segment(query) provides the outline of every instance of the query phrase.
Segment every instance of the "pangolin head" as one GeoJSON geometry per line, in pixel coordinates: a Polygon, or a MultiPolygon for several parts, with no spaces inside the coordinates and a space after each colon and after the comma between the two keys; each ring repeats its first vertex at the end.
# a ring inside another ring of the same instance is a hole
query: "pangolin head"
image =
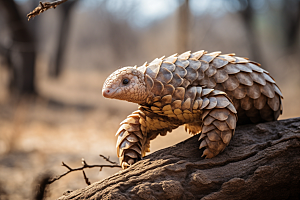
{"type": "Polygon", "coordinates": [[[142,104],[144,103],[149,95],[149,91],[147,90],[146,85],[144,80],[144,76],[145,76],[143,72],[137,69],[137,67],[124,67],[120,69],[119,69],[114,72],[108,77],[104,83],[102,91],[103,96],[107,98],[117,99],[121,100],[125,100],[131,102],[142,104]]]}

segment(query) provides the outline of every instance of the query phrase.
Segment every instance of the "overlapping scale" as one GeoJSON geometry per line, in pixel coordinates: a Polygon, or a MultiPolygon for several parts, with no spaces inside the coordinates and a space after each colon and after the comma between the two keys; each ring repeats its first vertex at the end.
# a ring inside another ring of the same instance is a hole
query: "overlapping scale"
{"type": "Polygon", "coordinates": [[[157,80],[165,84],[169,83],[172,80],[173,76],[172,72],[165,68],[160,68],[160,70],[156,78],[156,80],[157,80]]]}
{"type": "Polygon", "coordinates": [[[150,76],[146,74],[145,76],[145,80],[146,86],[150,91],[152,89],[154,85],[154,81],[153,80],[150,76]]]}
{"type": "Polygon", "coordinates": [[[277,95],[275,95],[274,98],[269,98],[268,100],[268,104],[273,111],[275,111],[279,110],[280,106],[280,97],[277,95]]]}
{"type": "Polygon", "coordinates": [[[174,64],[177,60],[177,54],[174,54],[166,58],[164,58],[164,61],[167,61],[174,64]]]}
{"type": "Polygon", "coordinates": [[[242,100],[241,98],[241,108],[247,111],[248,110],[252,108],[253,106],[253,99],[246,95],[242,100]]]}
{"type": "Polygon", "coordinates": [[[217,84],[214,79],[213,77],[209,78],[208,77],[208,81],[206,85],[205,86],[209,88],[215,88],[216,84],[217,84]]]}
{"type": "Polygon", "coordinates": [[[240,57],[235,56],[237,57],[235,57],[236,61],[234,62],[239,63],[248,63],[249,62],[248,59],[240,57]]]}
{"type": "Polygon", "coordinates": [[[184,70],[186,69],[181,66],[176,66],[176,68],[174,72],[173,71],[173,75],[177,74],[178,75],[182,78],[186,76],[187,72],[188,71],[184,70]]]}
{"type": "Polygon", "coordinates": [[[164,87],[163,83],[155,79],[154,80],[154,85],[152,89],[151,88],[151,92],[153,92],[156,96],[157,94],[157,96],[161,94],[164,89],[164,87]]]}
{"type": "Polygon", "coordinates": [[[261,110],[265,105],[267,100],[266,96],[262,94],[258,99],[254,99],[254,104],[255,108],[258,108],[256,109],[261,110]]]}
{"type": "Polygon", "coordinates": [[[239,99],[241,99],[245,97],[247,93],[247,86],[241,84],[234,90],[233,91],[234,98],[239,99]]]}
{"type": "Polygon", "coordinates": [[[272,84],[268,82],[265,82],[267,83],[263,86],[260,86],[260,89],[261,93],[262,93],[269,98],[274,98],[275,94],[275,92],[274,88],[272,84]]]}
{"type": "Polygon", "coordinates": [[[247,87],[247,94],[250,98],[255,99],[259,98],[261,94],[260,89],[258,84],[254,83],[253,84],[251,87],[247,87]]]}
{"type": "Polygon", "coordinates": [[[193,58],[189,59],[189,67],[197,71],[201,66],[201,62],[200,61],[193,58]]]}
{"type": "Polygon", "coordinates": [[[225,91],[225,89],[223,85],[221,84],[223,83],[217,83],[214,89],[217,90],[221,91],[225,91]]]}
{"type": "Polygon", "coordinates": [[[188,67],[186,68],[187,72],[187,76],[186,74],[185,79],[187,79],[190,83],[194,82],[197,78],[198,76],[198,72],[194,69],[190,67],[188,67]]]}
{"type": "Polygon", "coordinates": [[[263,119],[267,121],[272,121],[276,120],[274,118],[274,114],[273,110],[269,108],[268,104],[264,104],[266,105],[260,110],[258,111],[260,111],[260,115],[262,118],[263,119]]]}
{"type": "Polygon", "coordinates": [[[265,73],[262,73],[265,79],[266,80],[271,83],[275,83],[275,82],[271,76],[265,73]]]}
{"type": "Polygon", "coordinates": [[[241,72],[239,73],[238,74],[237,72],[236,77],[240,83],[248,86],[252,86],[253,85],[253,81],[252,78],[251,78],[249,73],[241,72]]]}
{"type": "Polygon", "coordinates": [[[235,74],[239,72],[240,72],[239,68],[237,68],[235,64],[229,64],[225,66],[224,69],[228,74],[235,74]]]}
{"type": "Polygon", "coordinates": [[[223,85],[225,89],[225,90],[232,91],[234,91],[240,84],[240,83],[236,77],[234,76],[230,76],[224,83],[223,81],[223,85]]]}
{"type": "Polygon", "coordinates": [[[219,51],[216,52],[208,53],[203,55],[200,59],[209,63],[216,57],[222,53],[219,51]]]}
{"type": "Polygon", "coordinates": [[[187,60],[190,56],[191,55],[191,51],[186,51],[188,52],[185,52],[179,55],[178,58],[179,59],[183,60],[187,60]]]}
{"type": "Polygon", "coordinates": [[[276,84],[273,85],[275,92],[279,95],[280,95],[281,98],[283,98],[283,96],[280,90],[276,84]]]}
{"type": "Polygon", "coordinates": [[[251,63],[246,63],[245,65],[249,67],[254,71],[261,73],[265,72],[264,71],[264,70],[255,64],[251,63]]]}
{"type": "Polygon", "coordinates": [[[225,69],[221,69],[217,70],[217,71],[215,75],[214,74],[214,78],[216,82],[217,83],[222,83],[226,81],[229,77],[228,74],[225,69]]]}
{"type": "Polygon", "coordinates": [[[228,64],[228,61],[227,60],[220,57],[216,57],[212,62],[212,65],[216,67],[218,69],[223,67],[228,64]]]}
{"type": "Polygon", "coordinates": [[[176,66],[176,65],[168,61],[164,60],[161,66],[161,68],[164,68],[172,72],[175,70],[176,66]]]}
{"type": "Polygon", "coordinates": [[[246,66],[248,65],[242,64],[237,64],[235,65],[236,67],[237,68],[241,71],[251,73],[252,71],[253,70],[249,67],[246,66]]]}
{"type": "Polygon", "coordinates": [[[213,89],[207,88],[203,88],[202,91],[201,95],[204,96],[206,96],[215,90],[213,89]]]}
{"type": "Polygon", "coordinates": [[[171,81],[168,83],[170,84],[175,87],[175,88],[179,86],[183,83],[183,79],[179,76],[181,75],[175,74],[173,72],[173,77],[171,81]]]}
{"type": "Polygon", "coordinates": [[[230,130],[226,122],[222,121],[217,121],[219,120],[213,122],[214,127],[215,126],[219,129],[217,130],[224,131],[230,130]]]}
{"type": "Polygon", "coordinates": [[[220,121],[223,121],[227,119],[230,112],[228,109],[224,109],[216,108],[217,109],[213,109],[209,114],[211,116],[220,121]]]}
{"type": "Polygon", "coordinates": [[[189,61],[187,60],[177,59],[177,60],[174,64],[178,67],[187,68],[185,67],[189,66],[189,61]]]}
{"type": "Polygon", "coordinates": [[[255,72],[253,71],[250,75],[250,76],[254,82],[255,82],[261,85],[265,85],[266,83],[266,81],[262,73],[255,72]]]}
{"type": "Polygon", "coordinates": [[[209,105],[204,109],[212,109],[216,107],[217,103],[217,99],[214,97],[209,97],[209,105]]]}
{"type": "Polygon", "coordinates": [[[191,82],[185,78],[184,77],[182,84],[179,86],[186,88],[189,86],[190,86],[191,82]]]}
{"type": "Polygon", "coordinates": [[[197,90],[196,87],[191,87],[187,89],[185,94],[185,98],[189,98],[193,101],[196,97],[197,90]]]}
{"type": "Polygon", "coordinates": [[[213,141],[211,142],[215,142],[221,140],[220,136],[217,134],[216,130],[213,130],[209,132],[208,131],[207,136],[210,142],[213,141]]]}
{"type": "Polygon", "coordinates": [[[160,69],[160,65],[154,64],[150,65],[147,67],[147,68],[145,73],[147,74],[152,78],[156,78],[158,74],[160,69]]]}
{"type": "Polygon", "coordinates": [[[168,85],[164,85],[164,88],[161,94],[161,96],[169,95],[173,95],[173,94],[175,90],[174,86],[170,84],[166,84],[168,85]]]}
{"type": "Polygon", "coordinates": [[[214,66],[210,64],[209,67],[205,72],[206,76],[209,77],[210,77],[216,74],[217,72],[216,66],[215,68],[214,66]]]}
{"type": "Polygon", "coordinates": [[[183,110],[187,110],[191,108],[191,98],[187,98],[182,104],[181,110],[182,109],[183,110]]]}

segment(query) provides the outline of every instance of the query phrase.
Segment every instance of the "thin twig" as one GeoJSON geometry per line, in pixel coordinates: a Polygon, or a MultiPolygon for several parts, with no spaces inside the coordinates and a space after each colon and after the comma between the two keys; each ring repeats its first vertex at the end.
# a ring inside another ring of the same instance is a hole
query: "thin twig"
{"type": "Polygon", "coordinates": [[[100,168],[100,172],[104,167],[115,168],[120,168],[122,167],[115,162],[109,160],[109,158],[104,157],[106,156],[100,156],[102,157],[108,162],[113,164],[111,165],[91,165],[87,164],[85,160],[83,158],[82,161],[82,165],[84,166],[77,168],[72,168],[63,162],[62,161],[62,166],[66,167],[68,170],[68,171],[60,175],[53,178],[48,181],[48,184],[50,184],[56,181],[65,176],[71,172],[76,171],[83,171],[85,182],[89,185],[90,183],[83,170],[83,169],[88,168],[93,168],[98,167],[100,168]]]}
{"type": "Polygon", "coordinates": [[[86,175],[84,170],[82,170],[85,181],[87,185],[90,185],[91,184],[89,180],[86,175]]]}
{"type": "Polygon", "coordinates": [[[30,20],[30,19],[35,17],[36,16],[49,9],[54,8],[54,9],[59,5],[69,0],[56,0],[58,1],[50,2],[39,2],[39,6],[36,7],[33,11],[28,14],[27,13],[28,21],[30,20]]]}
{"type": "Polygon", "coordinates": [[[119,163],[115,162],[114,162],[109,159],[110,157],[109,156],[107,157],[103,156],[105,155],[100,154],[99,156],[101,157],[108,162],[112,164],[118,165],[117,164],[119,163]]]}

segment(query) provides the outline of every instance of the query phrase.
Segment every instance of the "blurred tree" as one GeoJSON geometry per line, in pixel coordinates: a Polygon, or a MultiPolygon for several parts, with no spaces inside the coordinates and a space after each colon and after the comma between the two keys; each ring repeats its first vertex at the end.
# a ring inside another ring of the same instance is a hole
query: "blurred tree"
{"type": "Polygon", "coordinates": [[[60,74],[62,70],[63,66],[63,60],[65,55],[65,51],[67,46],[68,38],[70,30],[71,12],[72,10],[75,6],[78,1],[79,0],[71,0],[73,1],[68,1],[62,4],[58,7],[60,11],[61,16],[60,20],[59,35],[57,41],[57,45],[54,58],[53,63],[50,64],[49,75],[53,77],[58,77],[60,74]]]}
{"type": "Polygon", "coordinates": [[[178,52],[183,52],[189,49],[189,39],[190,25],[189,27],[190,19],[190,13],[189,4],[189,0],[184,0],[184,2],[182,2],[182,0],[179,1],[183,3],[182,4],[179,8],[178,21],[177,25],[178,27],[178,32],[177,36],[178,36],[177,40],[178,46],[178,52]]]}
{"type": "MultiPolygon", "coordinates": [[[[240,15],[242,20],[243,20],[243,24],[245,29],[246,36],[249,41],[251,55],[251,59],[256,61],[262,64],[263,63],[263,59],[261,55],[261,48],[259,43],[257,39],[258,39],[255,29],[254,22],[255,12],[253,8],[250,3],[250,0],[239,0],[239,2],[242,8],[239,12],[240,15]]],[[[230,1],[233,2],[234,4],[234,1],[230,1]]]]}
{"type": "Polygon", "coordinates": [[[297,40],[299,36],[300,16],[300,0],[285,0],[283,4],[282,12],[281,16],[283,17],[283,29],[285,37],[285,45],[287,49],[287,53],[290,53],[294,51],[297,45],[297,40]]]}
{"type": "MultiPolygon", "coordinates": [[[[22,15],[15,1],[13,0],[0,0],[0,5],[3,11],[0,13],[3,17],[5,23],[10,33],[10,40],[9,45],[0,44],[0,53],[5,59],[10,72],[10,91],[14,94],[18,95],[27,94],[36,94],[35,77],[36,40],[35,42],[38,31],[38,26],[37,19],[29,23],[25,21],[27,18],[20,16],[22,15]]],[[[61,12],[61,20],[59,32],[59,36],[57,42],[57,47],[55,54],[54,63],[48,73],[56,78],[62,70],[62,63],[69,33],[70,25],[70,14],[72,9],[79,0],[71,0],[73,1],[68,1],[60,6],[61,12]]],[[[31,0],[29,5],[34,6],[39,2],[36,0],[31,0]]]]}
{"type": "Polygon", "coordinates": [[[111,13],[108,8],[112,1],[110,0],[104,0],[101,7],[105,8],[100,11],[103,15],[102,16],[106,22],[105,26],[107,27],[107,38],[110,47],[113,52],[114,58],[120,62],[120,65],[124,64],[124,61],[129,58],[130,59],[132,58],[132,54],[137,56],[140,53],[137,51],[138,41],[137,32],[130,26],[129,21],[131,17],[139,3],[130,2],[124,1],[115,1],[116,5],[115,6],[115,12],[111,13]],[[131,55],[128,55],[128,49],[130,49],[131,55]]]}
{"type": "Polygon", "coordinates": [[[10,46],[8,47],[3,46],[2,48],[6,49],[3,51],[11,72],[10,87],[13,92],[17,94],[36,94],[36,90],[34,81],[35,77],[35,62],[36,52],[34,39],[29,31],[24,19],[27,18],[22,19],[21,15],[17,7],[16,3],[12,0],[0,0],[0,6],[2,6],[4,11],[2,14],[11,34],[10,35],[11,37],[10,46]]]}

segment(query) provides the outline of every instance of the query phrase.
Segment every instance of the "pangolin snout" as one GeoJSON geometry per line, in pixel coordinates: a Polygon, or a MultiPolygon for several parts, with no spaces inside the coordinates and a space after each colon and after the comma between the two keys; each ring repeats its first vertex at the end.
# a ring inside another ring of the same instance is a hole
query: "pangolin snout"
{"type": "Polygon", "coordinates": [[[110,89],[104,88],[103,87],[102,94],[103,96],[107,98],[111,97],[112,93],[113,93],[110,89]]]}

